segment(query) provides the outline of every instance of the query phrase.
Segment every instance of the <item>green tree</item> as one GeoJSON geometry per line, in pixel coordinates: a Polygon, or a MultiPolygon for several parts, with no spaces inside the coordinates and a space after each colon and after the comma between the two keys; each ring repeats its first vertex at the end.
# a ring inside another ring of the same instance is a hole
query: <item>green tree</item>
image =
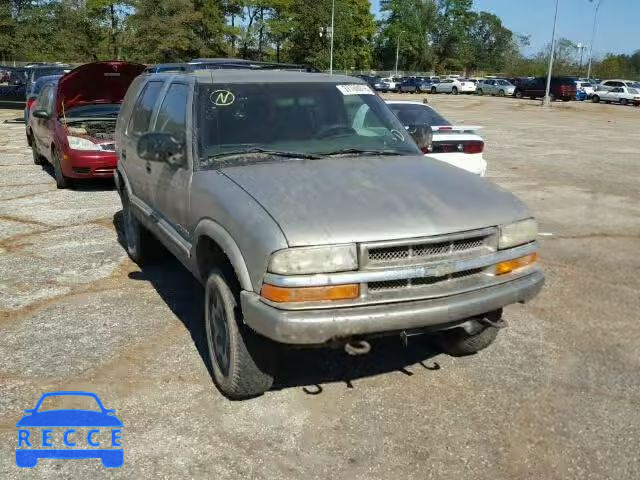
{"type": "Polygon", "coordinates": [[[477,70],[480,69],[487,71],[500,72],[506,65],[508,60],[513,57],[513,49],[518,47],[515,45],[513,32],[504,27],[500,18],[493,14],[485,12],[480,12],[474,15],[468,34],[468,39],[470,50],[470,56],[466,68],[477,70]]]}
{"type": "Polygon", "coordinates": [[[436,66],[440,69],[463,70],[471,63],[472,51],[469,39],[469,31],[476,15],[472,10],[472,0],[436,0],[437,14],[434,33],[432,37],[436,66]]]}
{"type": "Polygon", "coordinates": [[[420,71],[425,71],[433,68],[434,57],[431,42],[431,37],[434,31],[436,18],[436,6],[433,0],[383,0],[381,4],[382,20],[378,23],[379,31],[376,41],[376,66],[381,69],[389,69],[394,68],[399,44],[399,68],[420,71]]]}

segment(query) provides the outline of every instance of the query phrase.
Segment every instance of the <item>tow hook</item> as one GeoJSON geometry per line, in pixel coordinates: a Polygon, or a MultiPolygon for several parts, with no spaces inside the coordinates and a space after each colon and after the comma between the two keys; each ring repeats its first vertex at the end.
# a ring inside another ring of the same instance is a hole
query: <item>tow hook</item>
{"type": "Polygon", "coordinates": [[[486,316],[479,319],[477,320],[482,324],[487,326],[491,326],[500,329],[505,328],[509,325],[507,323],[501,316],[497,318],[497,320],[492,319],[487,316],[486,316]]]}
{"type": "Polygon", "coordinates": [[[356,356],[368,354],[371,350],[371,346],[370,343],[364,340],[353,340],[345,344],[344,349],[346,353],[352,356],[356,356]]]}

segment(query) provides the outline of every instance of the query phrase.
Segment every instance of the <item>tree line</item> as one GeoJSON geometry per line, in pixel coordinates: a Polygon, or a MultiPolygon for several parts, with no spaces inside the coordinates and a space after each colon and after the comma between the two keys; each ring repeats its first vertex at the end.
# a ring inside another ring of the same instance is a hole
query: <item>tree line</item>
{"type": "MultiPolygon", "coordinates": [[[[306,63],[321,69],[328,69],[332,0],[128,0],[117,2],[110,0],[0,0],[0,60],[84,62],[116,58],[147,63],[178,62],[200,57],[237,57],[255,60],[306,63]]],[[[535,56],[524,57],[521,50],[528,45],[528,38],[510,31],[493,13],[473,11],[473,0],[381,0],[379,20],[372,15],[370,0],[335,0],[334,68],[338,70],[394,70],[397,54],[399,70],[445,72],[456,71],[496,73],[515,75],[537,75],[546,72],[549,48],[545,48],[535,56]]],[[[640,50],[633,55],[610,55],[595,63],[592,70],[601,77],[640,77],[640,50]]],[[[585,62],[579,64],[574,43],[562,38],[558,43],[557,74],[583,74],[585,62]]]]}

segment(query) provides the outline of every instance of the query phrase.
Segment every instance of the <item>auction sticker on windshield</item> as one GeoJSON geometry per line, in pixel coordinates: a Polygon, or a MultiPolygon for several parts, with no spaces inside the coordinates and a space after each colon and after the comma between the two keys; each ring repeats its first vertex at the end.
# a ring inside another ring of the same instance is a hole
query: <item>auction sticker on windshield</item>
{"type": "Polygon", "coordinates": [[[360,95],[367,94],[372,95],[375,93],[367,85],[357,84],[352,84],[348,85],[336,85],[337,89],[344,95],[360,95]]]}

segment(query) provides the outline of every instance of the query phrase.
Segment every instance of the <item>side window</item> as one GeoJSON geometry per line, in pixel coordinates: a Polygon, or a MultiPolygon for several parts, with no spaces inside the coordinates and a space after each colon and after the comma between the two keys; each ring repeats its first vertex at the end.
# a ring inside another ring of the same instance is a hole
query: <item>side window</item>
{"type": "Polygon", "coordinates": [[[163,81],[151,81],[143,89],[135,105],[127,131],[128,134],[138,135],[148,131],[151,118],[155,105],[163,85],[163,81]]]}
{"type": "Polygon", "coordinates": [[[189,86],[185,84],[172,84],[169,88],[159,110],[154,130],[155,132],[169,133],[177,139],[181,141],[185,140],[187,110],[189,91],[189,86]]]}
{"type": "Polygon", "coordinates": [[[51,87],[47,86],[42,89],[42,90],[37,98],[36,103],[36,108],[39,110],[48,110],[47,105],[48,107],[48,100],[49,94],[51,90],[51,87]]]}

